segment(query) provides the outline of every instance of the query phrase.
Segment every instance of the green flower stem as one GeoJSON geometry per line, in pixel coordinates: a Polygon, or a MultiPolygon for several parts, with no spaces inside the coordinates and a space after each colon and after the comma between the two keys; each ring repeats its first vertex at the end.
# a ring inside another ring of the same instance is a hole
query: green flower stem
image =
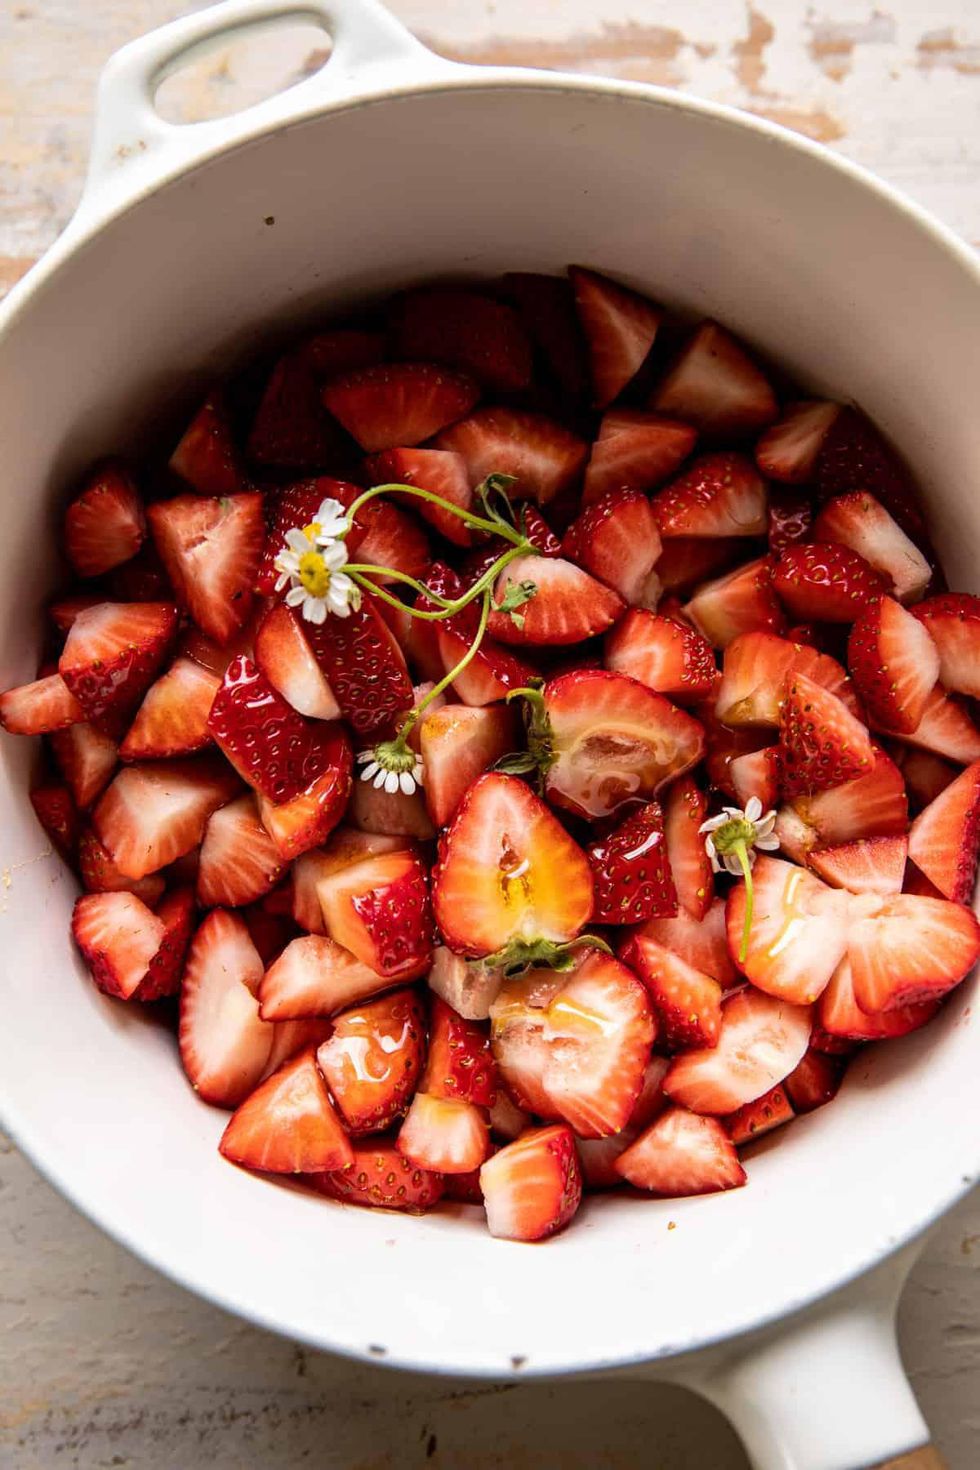
{"type": "Polygon", "coordinates": [[[396,739],[402,744],[406,742],[413,728],[428,707],[465,669],[474,658],[485,636],[492,599],[490,589],[484,591],[479,623],[473,639],[466,652],[454,668],[445,675],[423,698],[408,715],[399,729],[396,739]]]}
{"type": "Polygon", "coordinates": [[[754,892],[751,866],[745,841],[740,839],[733,844],[732,850],[738,859],[745,882],[746,896],[746,904],[742,938],[739,955],[739,962],[744,963],[747,957],[749,940],[753,916],[754,892]]]}
{"type": "Polygon", "coordinates": [[[391,483],[372,487],[356,498],[346,512],[347,519],[352,522],[358,510],[374,499],[386,494],[397,493],[424,500],[439,507],[455,516],[472,529],[480,530],[509,541],[515,546],[527,547],[526,538],[517,530],[509,526],[503,520],[495,521],[474,514],[436,494],[416,486],[397,483],[391,483]]]}
{"type": "Polygon", "coordinates": [[[386,568],[367,564],[346,564],[343,569],[362,589],[418,619],[429,621],[445,620],[462,610],[493,585],[502,570],[512,561],[525,554],[539,554],[528,544],[513,547],[501,555],[461,597],[448,600],[409,575],[386,568]],[[439,604],[438,610],[428,611],[409,607],[369,578],[371,573],[384,575],[412,588],[418,593],[439,604]]]}

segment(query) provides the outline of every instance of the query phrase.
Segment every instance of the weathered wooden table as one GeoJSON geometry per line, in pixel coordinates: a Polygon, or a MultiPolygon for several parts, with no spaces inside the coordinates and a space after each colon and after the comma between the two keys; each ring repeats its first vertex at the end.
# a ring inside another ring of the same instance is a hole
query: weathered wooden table
{"type": "MultiPolygon", "coordinates": [[[[744,1470],[746,1461],[734,1436],[716,1413],[682,1391],[648,1385],[476,1387],[446,1380],[399,1376],[306,1352],[228,1318],[156,1277],[83,1221],[0,1139],[0,1464],[13,1470],[131,1467],[135,1470],[289,1470],[306,1464],[345,1470],[491,1470],[744,1470]]],[[[980,10],[972,0],[862,0],[713,0],[391,0],[391,8],[436,49],[463,60],[545,65],[653,81],[747,108],[827,143],[900,185],[980,248],[980,10]]],[[[0,294],[25,271],[65,224],[81,189],[96,72],[118,45],[190,7],[171,0],[5,0],[0,9],[0,294]]],[[[906,1360],[950,1470],[976,1470],[980,1457],[980,1204],[975,1197],[949,1217],[914,1271],[903,1307],[902,1338],[906,1360]]],[[[167,107],[197,117],[273,90],[322,62],[315,33],[305,32],[217,53],[168,85],[167,107]]]]}

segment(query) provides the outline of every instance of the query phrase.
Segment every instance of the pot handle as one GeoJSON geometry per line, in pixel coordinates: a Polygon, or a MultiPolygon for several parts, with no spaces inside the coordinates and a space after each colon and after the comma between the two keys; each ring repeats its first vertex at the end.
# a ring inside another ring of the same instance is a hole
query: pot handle
{"type": "Polygon", "coordinates": [[[433,54],[375,0],[228,0],[174,21],[122,47],[108,60],[99,80],[89,167],[83,196],[73,224],[95,212],[104,214],[212,151],[275,126],[315,114],[326,102],[341,101],[403,81],[410,68],[412,81],[459,70],[458,65],[433,54]],[[330,57],[320,71],[235,115],[194,123],[170,123],[155,108],[155,93],[162,82],[196,56],[208,52],[233,35],[291,21],[319,24],[332,42],[330,57]]]}

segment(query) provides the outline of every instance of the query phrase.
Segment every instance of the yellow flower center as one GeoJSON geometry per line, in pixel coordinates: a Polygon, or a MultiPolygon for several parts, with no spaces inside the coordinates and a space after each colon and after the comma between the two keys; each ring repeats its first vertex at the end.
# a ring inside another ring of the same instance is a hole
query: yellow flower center
{"type": "Polygon", "coordinates": [[[313,521],[306,526],[302,528],[302,533],[311,543],[315,542],[316,537],[319,535],[321,528],[320,522],[313,521]]]}
{"type": "Polygon", "coordinates": [[[331,574],[321,554],[312,550],[303,554],[299,560],[298,571],[300,582],[309,594],[317,598],[326,596],[330,583],[331,574]]]}

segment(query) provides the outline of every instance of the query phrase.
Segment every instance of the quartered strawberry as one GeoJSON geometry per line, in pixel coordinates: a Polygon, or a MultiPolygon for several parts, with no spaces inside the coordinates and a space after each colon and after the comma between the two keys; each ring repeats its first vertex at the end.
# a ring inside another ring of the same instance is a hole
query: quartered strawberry
{"type": "Polygon", "coordinates": [[[778,405],[769,382],[736,339],[717,323],[709,320],[701,323],[651,395],[649,406],[656,411],[676,416],[694,425],[702,432],[715,436],[751,435],[778,418],[778,405]]]}
{"type": "Polygon", "coordinates": [[[601,499],[607,494],[651,490],[675,473],[694,448],[698,432],[690,425],[658,414],[629,409],[613,409],[604,414],[586,467],[582,500],[585,505],[601,499]]]}
{"type": "Polygon", "coordinates": [[[265,540],[265,526],[261,493],[251,492],[211,499],[194,496],[180,496],[148,506],[147,515],[157,550],[180,600],[204,635],[221,644],[228,643],[245,624],[251,611],[252,591],[265,540]]]}
{"type": "Polygon", "coordinates": [[[298,468],[320,467],[337,451],[339,435],[324,411],[318,377],[313,370],[306,352],[301,349],[286,354],[276,362],[265,386],[248,435],[247,448],[249,456],[261,464],[298,468]]]}
{"type": "Polygon", "coordinates": [[[841,405],[830,401],[814,400],[789,404],[784,409],[780,418],[762,434],[755,447],[755,459],[762,473],[772,480],[788,484],[809,484],[815,477],[818,457],[829,432],[841,411],[841,405]]]}
{"type": "Polygon", "coordinates": [[[823,1106],[833,1100],[839,1090],[846,1066],[846,1059],[815,1050],[812,1045],[798,1065],[787,1077],[783,1084],[794,1114],[804,1114],[823,1106]]]}
{"type": "Polygon", "coordinates": [[[504,274],[503,288],[514,301],[533,343],[566,396],[578,404],[587,396],[589,377],[586,345],[576,315],[573,289],[569,281],[558,277],[534,273],[515,272],[504,274]]]}
{"type": "Polygon", "coordinates": [[[444,1191],[442,1176],[412,1164],[398,1152],[391,1140],[370,1138],[353,1145],[354,1162],[345,1169],[309,1176],[307,1182],[320,1192],[342,1202],[368,1207],[401,1210],[417,1213],[425,1211],[440,1199],[444,1191]]]}
{"type": "Polygon", "coordinates": [[[427,875],[419,856],[410,852],[394,852],[367,858],[322,878],[317,886],[326,926],[331,937],[376,972],[392,979],[414,979],[425,971],[430,961],[433,944],[427,875]]]}
{"type": "Polygon", "coordinates": [[[594,903],[593,918],[596,922],[618,924],[641,923],[652,918],[676,914],[678,903],[668,857],[662,809],[657,802],[649,802],[630,814],[607,835],[596,840],[586,850],[594,879],[594,903]]]}
{"type": "Polygon", "coordinates": [[[716,1046],[689,1052],[674,1059],[664,1081],[664,1090],[672,1101],[696,1113],[712,1115],[728,1114],[763,1095],[793,1072],[808,1048],[812,1021],[811,1008],[746,987],[732,995],[723,1005],[720,1034],[716,1046]]]}
{"type": "Polygon", "coordinates": [[[85,894],[75,902],[72,919],[72,935],[88,965],[96,985],[107,994],[126,1000],[133,996],[147,972],[165,937],[166,923],[132,893],[121,891],[85,894]]]}
{"type": "MultiPolygon", "coordinates": [[[[265,503],[266,532],[255,578],[255,592],[268,598],[273,595],[279,574],[274,565],[276,559],[285,548],[285,537],[289,530],[304,527],[312,523],[324,499],[335,499],[347,508],[361,492],[360,487],[328,476],[321,476],[291,483],[266,494],[265,503]]],[[[348,534],[346,543],[351,554],[358,549],[363,533],[360,527],[354,527],[348,534]]]]}
{"type": "Polygon", "coordinates": [[[207,721],[216,695],[221,686],[221,678],[188,657],[178,657],[167,671],[150,686],[119,748],[121,758],[127,761],[195,754],[213,742],[207,721]]]}
{"type": "MultiPolygon", "coordinates": [[[[258,902],[243,907],[240,911],[248,929],[249,934],[265,966],[273,964],[293,938],[298,937],[295,926],[286,914],[268,911],[258,902]]],[[[280,1031],[277,1035],[265,1075],[270,1075],[284,1058],[280,1053],[280,1031]]],[[[292,1023],[297,1029],[315,1024],[308,1017],[292,1023]]],[[[322,1040],[329,1029],[329,1022],[324,1021],[316,1023],[325,1029],[318,1040],[322,1040]]]]}
{"type": "Polygon", "coordinates": [[[796,1114],[788,1097],[786,1086],[776,1086],[753,1101],[744,1105],[724,1119],[725,1130],[736,1147],[741,1147],[754,1141],[781,1126],[793,1120],[796,1114]]]}
{"type": "Polygon", "coordinates": [[[516,722],[514,709],[500,705],[472,709],[464,705],[449,705],[425,715],[419,728],[420,744],[425,781],[424,798],[435,827],[445,826],[452,818],[467,790],[477,778],[516,746],[516,722]]]}
{"type": "MultiPolygon", "coordinates": [[[[468,663],[453,682],[453,692],[465,705],[482,706],[504,699],[511,690],[525,688],[535,676],[534,668],[509,650],[501,647],[491,638],[485,637],[468,663]]],[[[428,677],[438,680],[456,667],[473,646],[480,616],[474,603],[449,618],[431,622],[413,619],[409,649],[413,661],[428,677]]],[[[463,585],[456,573],[438,561],[427,575],[426,586],[444,597],[455,598],[462,594],[463,585]]],[[[419,596],[415,606],[424,610],[435,610],[437,604],[419,596]]]]}
{"type": "Polygon", "coordinates": [[[106,592],[111,600],[125,602],[143,602],[176,601],[175,590],[152,541],[146,541],[137,555],[113,569],[105,580],[106,592]]]}
{"type": "Polygon", "coordinates": [[[729,726],[778,726],[788,678],[801,673],[843,702],[852,715],[860,714],[860,706],[846,671],[836,660],[807,646],[765,632],[750,632],[732,641],[725,650],[722,679],[718,689],[716,704],[717,717],[729,726]]]}
{"type": "Polygon", "coordinates": [[[652,496],[651,508],[663,538],[696,536],[710,538],[748,537],[765,535],[767,527],[767,499],[765,483],[750,460],[735,452],[715,452],[700,456],[676,479],[652,496]]]}
{"type": "Polygon", "coordinates": [[[429,989],[459,1016],[466,1020],[488,1020],[491,1004],[499,992],[503,979],[503,969],[480,961],[468,961],[444,945],[438,945],[434,951],[427,981],[429,989]]]}
{"type": "Polygon", "coordinates": [[[224,761],[204,755],[185,759],[134,764],[120,771],[103,794],[92,815],[95,832],[125,876],[137,878],[159,870],[199,845],[209,816],[240,789],[237,778],[224,761]]]}
{"type": "Polygon", "coordinates": [[[29,683],[9,689],[0,695],[0,725],[11,734],[35,735],[60,731],[85,720],[86,711],[59,673],[52,673],[29,683]]]}
{"type": "Polygon", "coordinates": [[[214,390],[195,415],[170,457],[169,467],[203,496],[229,496],[245,489],[245,479],[234,440],[228,411],[221,390],[214,390]]]}
{"type": "Polygon", "coordinates": [[[177,628],[176,608],[164,603],[104,603],[81,612],[72,625],[59,660],[59,673],[84,710],[85,718],[100,722],[121,720],[139,702],[165,656],[177,628]]]}
{"type": "Polygon", "coordinates": [[[768,492],[767,514],[768,524],[767,532],[768,548],[771,555],[776,556],[788,546],[809,540],[813,521],[813,509],[811,499],[802,492],[771,487],[768,492]]]}
{"type": "Polygon", "coordinates": [[[405,1111],[421,1076],[425,1051],[425,1019],[423,1006],[416,992],[402,988],[380,998],[361,1003],[335,1017],[330,1037],[319,1046],[316,1059],[347,1129],[355,1136],[389,1129],[405,1111]]]}
{"type": "Polygon", "coordinates": [[[125,467],[117,463],[106,463],[91,472],[79,493],[73,499],[66,510],[64,536],[66,553],[75,571],[82,577],[100,576],[134,557],[146,539],[147,527],[141,500],[134,481],[125,467]]]}
{"type": "Polygon", "coordinates": [[[273,689],[300,715],[319,720],[339,719],[340,709],[332,690],[315,657],[304,632],[302,620],[297,611],[280,602],[270,607],[256,628],[254,644],[254,659],[258,669],[273,689]]]}
{"type": "Polygon", "coordinates": [[[239,1105],[224,1131],[219,1146],[221,1154],[235,1164],[266,1173],[297,1174],[346,1168],[353,1163],[354,1152],[332,1104],[311,1048],[281,1066],[239,1105]]]}
{"type": "Polygon", "coordinates": [[[707,815],[707,799],[693,779],[686,776],[673,782],[668,791],[664,803],[667,852],[677,895],[683,909],[697,919],[703,919],[711,904],[714,892],[714,879],[700,827],[707,815]]]}
{"type": "Polygon", "coordinates": [[[575,1139],[586,1189],[606,1189],[622,1184],[623,1178],[615,1169],[616,1161],[662,1111],[667,1103],[662,1090],[662,1081],[670,1063],[666,1057],[652,1056],[645,1071],[641,1090],[627,1124],[619,1133],[600,1139],[575,1139]]]}
{"type": "Polygon", "coordinates": [[[680,1197],[705,1194],[740,1187],[746,1183],[746,1174],[739,1161],[734,1145],[721,1123],[714,1118],[699,1116],[682,1107],[670,1107],[619,1157],[614,1166],[616,1172],[636,1187],[667,1197],[680,1197]]]}
{"type": "Polygon", "coordinates": [[[404,292],[395,299],[389,319],[389,334],[395,357],[440,362],[467,373],[489,391],[503,393],[520,391],[530,385],[532,360],[530,341],[514,308],[490,296],[461,286],[424,286],[404,292]]]}
{"type": "Polygon", "coordinates": [[[822,880],[834,887],[858,894],[870,893],[884,895],[902,892],[910,839],[903,835],[866,838],[814,850],[807,854],[807,864],[822,880]]]}
{"type": "Polygon", "coordinates": [[[760,802],[764,812],[778,805],[782,780],[782,752],[777,744],[739,755],[732,759],[729,770],[738,805],[743,808],[753,796],[760,802]]]}
{"type": "Polygon", "coordinates": [[[922,601],[913,608],[915,617],[923,622],[938,652],[940,661],[939,679],[946,690],[980,698],[980,597],[948,593],[922,601]]]}
{"type": "Polygon", "coordinates": [[[612,402],[636,375],[651,349],[663,316],[663,309],[644,296],[598,273],[573,265],[569,270],[579,321],[588,346],[594,405],[600,409],[612,402]]]}
{"type": "Polygon", "coordinates": [[[655,569],[665,595],[682,595],[743,559],[745,554],[745,542],[740,538],[722,538],[678,537],[665,540],[655,569]]]}
{"type": "Polygon", "coordinates": [[[303,351],[314,373],[323,381],[352,370],[372,366],[382,361],[385,354],[385,339],[382,333],[356,327],[338,327],[315,334],[304,342],[303,351]]]}
{"type": "MultiPolygon", "coordinates": [[[[479,1167],[462,1174],[448,1174],[444,1175],[445,1187],[445,1197],[457,1203],[483,1206],[483,1196],[479,1181],[479,1167]]],[[[494,1151],[492,1141],[490,1151],[494,1151]]]]}
{"type": "Polygon", "coordinates": [[[683,608],[685,616],[715,647],[724,648],[735,638],[748,632],[761,631],[778,634],[786,627],[786,620],[774,587],[773,568],[769,558],[764,557],[746,564],[725,576],[700,586],[683,608]]]}
{"type": "Polygon", "coordinates": [[[320,772],[304,790],[286,802],[275,804],[259,793],[258,800],[260,818],[281,857],[288,861],[325,842],[344,814],[352,789],[353,754],[349,738],[342,724],[336,722],[317,726],[318,753],[317,762],[320,772]]]}
{"type": "Polygon", "coordinates": [[[508,612],[492,611],[488,623],[491,635],[503,643],[521,645],[568,645],[605,632],[624,611],[624,602],[616,592],[568,560],[529,554],[515,558],[500,574],[494,586],[494,603],[499,607],[510,588],[532,582],[536,590],[533,596],[518,609],[518,622],[508,612]]]}
{"type": "Polygon", "coordinates": [[[280,696],[251,660],[242,654],[230,663],[209,712],[208,729],[219,747],[244,780],[275,805],[287,802],[307,789],[328,765],[330,744],[319,724],[305,720],[280,696]]]}
{"type": "Polygon", "coordinates": [[[524,1241],[541,1240],[559,1231],[573,1218],[581,1202],[582,1178],[573,1133],[563,1124],[530,1130],[500,1150],[481,1167],[480,1177],[489,1231],[494,1237],[524,1241]]]}
{"type": "Polygon", "coordinates": [[[265,973],[259,989],[262,1018],[268,1021],[280,1021],[306,1017],[328,1016],[391,987],[398,982],[378,974],[330,938],[320,935],[305,935],[292,940],[265,973]]]}
{"type": "Polygon", "coordinates": [[[946,695],[940,685],[936,685],[927,698],[921,718],[913,731],[889,730],[896,740],[931,752],[960,765],[970,764],[980,758],[980,731],[963,702],[954,696],[946,695]]]}
{"type": "Polygon", "coordinates": [[[369,599],[365,597],[359,610],[352,609],[346,618],[331,617],[322,625],[309,624],[304,631],[345,718],[359,735],[372,734],[388,726],[397,714],[412,704],[412,684],[402,652],[394,636],[369,599]]]}
{"type": "Polygon", "coordinates": [[[819,496],[824,499],[857,490],[867,491],[879,500],[907,533],[921,543],[925,540],[924,524],[916,488],[906,467],[870,421],[856,409],[848,406],[841,409],[827,433],[817,457],[815,477],[819,496]]]}
{"type": "Polygon", "coordinates": [[[891,591],[891,583],[856,551],[842,543],[795,543],[785,548],[772,564],[772,584],[781,601],[796,620],[807,621],[852,623],[863,609],[891,591]]]}
{"type": "Polygon", "coordinates": [[[919,601],[932,578],[932,570],[927,559],[880,502],[865,490],[857,490],[852,493],[835,498],[824,505],[814,523],[813,534],[817,541],[839,543],[850,547],[890,583],[896,597],[902,603],[919,601]]]}
{"type": "Polygon", "coordinates": [[[654,939],[640,932],[623,949],[623,957],[643,981],[649,992],[655,1013],[663,1028],[663,1040],[669,1050],[715,1046],[721,1026],[722,988],[716,979],[698,969],[654,939]]]}
{"type": "Polygon", "coordinates": [[[788,675],[780,716],[781,785],[785,795],[791,797],[837,786],[871,772],[874,764],[874,752],[867,728],[835,696],[802,673],[788,675]]]}
{"type": "Polygon", "coordinates": [[[192,939],[186,959],[180,997],[179,1044],[181,1061],[190,1084],[204,1101],[226,1108],[236,1108],[257,1086],[264,1073],[271,1052],[275,1028],[260,1018],[256,993],[263,974],[262,961],[251,940],[243,918],[216,908],[207,915],[192,939]]]}
{"type": "Polygon", "coordinates": [[[38,820],[51,841],[54,848],[66,859],[71,859],[76,850],[80,829],[80,818],[72,793],[66,785],[49,782],[31,788],[30,799],[38,820]]]}
{"type": "Polygon", "coordinates": [[[429,815],[422,791],[418,789],[409,795],[399,790],[390,794],[382,788],[377,788],[370,782],[355,779],[346,816],[350,823],[361,831],[370,834],[382,834],[400,837],[402,847],[410,845],[405,839],[429,840],[436,835],[436,829],[429,815]]]}
{"type": "Polygon", "coordinates": [[[822,1036],[854,1043],[898,1037],[920,1028],[935,1017],[939,1002],[927,1000],[870,1014],[861,1008],[855,996],[851,963],[845,958],[838,967],[820,998],[817,1013],[822,1036]]]}
{"type": "Polygon", "coordinates": [[[920,811],[931,803],[959,774],[957,766],[930,752],[894,743],[890,752],[900,769],[907,786],[911,809],[920,811]]]}
{"type": "Polygon", "coordinates": [[[939,654],[925,626],[893,598],[883,597],[861,612],[855,621],[848,639],[848,665],[871,720],[880,727],[911,732],[918,726],[940,674],[939,654]]]}
{"type": "MultiPolygon", "coordinates": [[[[736,963],[753,985],[768,995],[804,1006],[817,998],[846,952],[849,908],[849,896],[828,887],[811,873],[784,860],[763,855],[757,859],[754,869],[754,913],[745,961],[740,959],[746,904],[745,886],[739,883],[729,894],[727,912],[729,946],[736,963]]],[[[775,1076],[767,1087],[782,1079],[775,1076]]]]}
{"type": "Polygon", "coordinates": [[[962,980],[980,956],[980,924],[970,909],[947,900],[900,894],[881,899],[871,897],[854,900],[855,912],[850,923],[847,948],[855,997],[860,1007],[872,1014],[940,998],[962,980]]]}
{"type": "MultiPolygon", "coordinates": [[[[370,456],[365,463],[365,476],[369,485],[406,484],[426,490],[463,509],[478,512],[465,461],[456,452],[427,448],[401,448],[370,456]]],[[[439,506],[420,498],[405,496],[406,503],[443,536],[455,545],[469,548],[473,543],[473,532],[459,517],[439,506]]],[[[370,502],[367,509],[376,502],[370,502]]]]}
{"type": "Polygon", "coordinates": [[[483,1111],[471,1103],[458,1099],[449,1099],[432,1095],[421,1090],[415,1094],[396,1141],[397,1150],[415,1166],[449,1175],[470,1173],[479,1168],[491,1151],[489,1131],[483,1111]]]}
{"type": "Polygon", "coordinates": [[[553,678],[542,691],[550,726],[552,762],[545,775],[546,794],[558,805],[591,819],[613,815],[625,802],[651,799],[665,784],[694,766],[704,753],[704,732],[699,722],[633,678],[602,670],[579,670],[553,678]]]}
{"type": "Polygon", "coordinates": [[[908,853],[915,865],[946,898],[967,904],[972,900],[980,839],[980,761],[976,761],[967,768],[916,817],[909,834],[908,853]]]}
{"type": "Polygon", "coordinates": [[[435,447],[460,453],[466,463],[471,483],[476,486],[492,473],[511,475],[518,481],[511,491],[515,498],[530,498],[543,505],[577,484],[588,456],[588,445],[557,422],[539,413],[500,407],[490,407],[479,410],[439,435],[435,447]]]}
{"type": "Polygon", "coordinates": [[[429,1053],[421,1090],[440,1098],[461,1099],[478,1106],[491,1107],[495,1101],[498,1086],[496,1065],[491,1049],[489,1029],[477,1021],[465,1019],[437,995],[433,995],[430,1017],[429,1053]]]}
{"type": "Polygon", "coordinates": [[[512,1141],[520,1136],[531,1124],[531,1117],[518,1106],[504,1086],[500,1086],[495,1102],[488,1111],[488,1116],[492,1134],[497,1138],[512,1141]]]}
{"type": "MultiPolygon", "coordinates": [[[[799,861],[805,861],[805,853],[813,846],[833,846],[864,837],[902,835],[908,831],[907,801],[904,783],[896,765],[882,750],[874,748],[875,764],[869,773],[827,791],[794,799],[791,807],[782,810],[794,812],[800,830],[798,834],[799,861]]],[[[777,820],[777,834],[784,849],[797,859],[797,853],[790,845],[789,835],[777,820]]]]}
{"type": "Polygon", "coordinates": [[[604,657],[606,667],[615,672],[631,676],[651,689],[685,703],[701,699],[713,691],[717,674],[714,651],[706,639],[694,629],[668,618],[634,606],[606,637],[604,657]]]}
{"type": "Polygon", "coordinates": [[[634,490],[608,494],[587,507],[567,530],[562,542],[562,554],[617,592],[625,602],[635,606],[655,606],[660,593],[660,584],[654,569],[661,550],[661,539],[647,497],[634,490]]]}
{"type": "Polygon", "coordinates": [[[78,848],[78,860],[79,874],[83,887],[90,892],[107,892],[126,891],[134,894],[150,907],[155,907],[164,893],[165,885],[164,877],[156,873],[137,878],[129,877],[117,867],[109,853],[90,828],[85,828],[80,834],[78,848]]]}
{"type": "Polygon", "coordinates": [[[725,898],[717,897],[712,901],[703,918],[697,918],[682,906],[675,917],[654,918],[643,924],[636,934],[653,940],[685,961],[691,966],[717,980],[724,990],[742,980],[732,961],[728,948],[725,898]]]}
{"type": "Polygon", "coordinates": [[[356,514],[354,530],[356,554],[353,558],[357,563],[379,568],[370,575],[377,585],[394,585],[397,581],[396,573],[404,573],[417,579],[426,577],[432,562],[432,554],[428,538],[421,524],[411,513],[384,498],[380,498],[362,507],[356,514]]]}
{"type": "Polygon", "coordinates": [[[315,887],[319,879],[331,872],[380,852],[401,850],[410,845],[398,836],[370,834],[345,825],[337,827],[323,847],[310,850],[298,857],[292,868],[292,890],[288,908],[297,923],[305,931],[321,934],[326,933],[315,887]]]}
{"type": "Polygon", "coordinates": [[[323,402],[329,411],[365,451],[372,453],[396,447],[417,445],[468,414],[480,395],[477,386],[467,375],[428,363],[415,362],[375,366],[353,371],[332,379],[323,390],[323,402]]]}
{"type": "Polygon", "coordinates": [[[48,604],[47,613],[55,629],[62,634],[67,634],[79,613],[91,607],[99,605],[106,600],[102,592],[73,595],[59,598],[48,604]]]}
{"type": "Polygon", "coordinates": [[[247,793],[214,812],[208,820],[201,849],[197,883],[198,898],[203,907],[236,907],[253,902],[272,890],[283,875],[285,864],[261,822],[254,795],[247,793]]]}
{"type": "Polygon", "coordinates": [[[156,916],[164,923],[164,933],[159,947],[132,998],[138,1001],[147,1003],[176,995],[180,990],[184,960],[193,929],[196,911],[193,890],[184,886],[166,894],[156,907],[156,916]]]}

